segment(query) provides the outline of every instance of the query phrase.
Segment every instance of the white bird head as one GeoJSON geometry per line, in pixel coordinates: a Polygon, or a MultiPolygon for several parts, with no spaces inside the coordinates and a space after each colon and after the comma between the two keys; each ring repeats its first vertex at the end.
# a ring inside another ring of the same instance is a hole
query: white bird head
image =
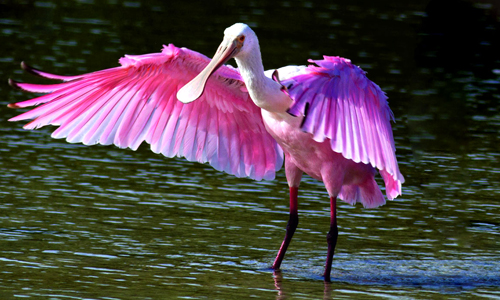
{"type": "Polygon", "coordinates": [[[224,40],[221,45],[233,43],[235,41],[237,42],[237,46],[240,49],[231,57],[241,57],[251,52],[255,49],[259,49],[258,39],[255,33],[248,25],[241,23],[237,23],[225,29],[224,34],[224,40]]]}
{"type": "Polygon", "coordinates": [[[257,37],[253,30],[248,25],[241,23],[237,23],[225,29],[224,34],[224,38],[217,51],[209,64],[193,79],[178,91],[177,98],[184,103],[189,103],[199,98],[203,93],[208,78],[219,68],[232,58],[242,58],[256,49],[260,51],[257,37]]]}

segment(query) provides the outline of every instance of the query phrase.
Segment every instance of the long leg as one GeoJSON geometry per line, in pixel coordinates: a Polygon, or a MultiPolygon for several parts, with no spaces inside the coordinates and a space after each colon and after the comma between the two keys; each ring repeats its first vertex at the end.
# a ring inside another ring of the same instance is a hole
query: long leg
{"type": "Polygon", "coordinates": [[[330,275],[331,273],[332,263],[338,236],[338,231],[336,213],[336,197],[330,197],[331,218],[330,219],[330,229],[327,235],[328,250],[327,255],[324,274],[324,280],[330,283],[331,279],[330,275]]]}
{"type": "Polygon", "coordinates": [[[297,199],[298,193],[298,187],[290,187],[290,212],[288,224],[287,224],[285,237],[282,243],[274,262],[272,266],[273,269],[279,269],[288,247],[290,243],[298,224],[298,203],[297,199]]]}
{"type": "Polygon", "coordinates": [[[272,267],[275,270],[280,268],[281,264],[298,224],[298,189],[301,179],[303,173],[290,159],[288,153],[285,153],[285,170],[287,181],[289,186],[290,194],[290,207],[289,220],[286,228],[286,232],[285,237],[282,243],[272,267]]]}

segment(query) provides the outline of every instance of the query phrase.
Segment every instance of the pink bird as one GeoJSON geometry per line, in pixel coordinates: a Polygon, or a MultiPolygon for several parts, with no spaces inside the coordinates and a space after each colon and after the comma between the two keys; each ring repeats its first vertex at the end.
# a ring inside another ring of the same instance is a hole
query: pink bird
{"type": "Polygon", "coordinates": [[[47,94],[26,101],[8,105],[14,108],[42,105],[13,118],[9,121],[34,119],[23,128],[34,129],[50,124],[60,126],[52,134],[52,138],[64,138],[71,143],[114,145],[135,150],[145,141],[151,145],[151,150],[169,157],[178,156],[193,161],[208,163],[217,170],[241,177],[272,180],[284,161],[286,176],[290,191],[290,214],[285,236],[272,267],[278,270],[298,224],[298,189],[303,172],[323,182],[330,198],[330,227],[327,237],[328,250],[324,274],[324,281],[330,281],[331,266],[338,235],[336,212],[336,198],[351,204],[361,202],[365,208],[374,208],[385,203],[384,197],[374,178],[377,169],[384,180],[387,198],[391,200],[401,194],[401,184],[405,181],[398,168],[390,122],[393,117],[385,95],[378,86],[367,78],[365,72],[345,58],[324,56],[323,60],[309,60],[310,66],[289,66],[264,72],[257,36],[249,26],[238,22],[225,30],[224,39],[212,60],[203,55],[185,48],[178,48],[170,44],[159,53],[140,55],[127,55],[119,60],[121,66],[76,76],[63,76],[51,74],[20,64],[28,72],[50,79],[62,80],[62,83],[43,85],[9,81],[12,86],[27,91],[47,94]],[[238,68],[224,65],[230,58],[235,58],[238,68]]]}

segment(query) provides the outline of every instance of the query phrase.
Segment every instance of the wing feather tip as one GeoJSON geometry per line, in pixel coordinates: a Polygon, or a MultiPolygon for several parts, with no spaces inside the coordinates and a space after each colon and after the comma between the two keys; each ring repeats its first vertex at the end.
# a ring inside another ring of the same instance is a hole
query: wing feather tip
{"type": "MultiPolygon", "coordinates": [[[[17,108],[21,108],[21,106],[20,106],[16,103],[11,103],[7,105],[8,108],[17,109],[17,108]]],[[[10,120],[9,118],[9,121],[13,119],[12,117],[10,120]]]]}
{"type": "Polygon", "coordinates": [[[31,74],[42,77],[39,73],[37,69],[32,67],[29,65],[24,61],[22,61],[21,64],[20,63],[22,69],[31,74]]]}
{"type": "Polygon", "coordinates": [[[298,117],[298,113],[297,113],[290,108],[285,111],[290,115],[294,117],[298,117]]]}
{"type": "Polygon", "coordinates": [[[12,80],[14,79],[9,78],[8,80],[8,84],[13,88],[19,90],[23,90],[20,86],[18,81],[12,80]]]}
{"type": "Polygon", "coordinates": [[[26,61],[21,61],[20,65],[22,69],[27,71],[31,69],[33,69],[26,63],[24,62],[26,61]]]}

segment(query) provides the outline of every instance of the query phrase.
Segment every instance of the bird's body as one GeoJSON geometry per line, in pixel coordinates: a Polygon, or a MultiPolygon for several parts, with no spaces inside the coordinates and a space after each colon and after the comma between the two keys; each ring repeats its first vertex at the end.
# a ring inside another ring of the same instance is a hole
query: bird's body
{"type": "MultiPolygon", "coordinates": [[[[341,186],[362,185],[366,180],[373,179],[375,174],[375,170],[371,165],[362,163],[357,163],[342,156],[342,154],[334,152],[331,148],[329,141],[318,142],[313,139],[312,135],[300,129],[301,118],[283,114],[278,115],[264,111],[263,118],[266,128],[273,138],[278,142],[285,154],[285,163],[293,165],[313,178],[324,182],[328,191],[330,196],[337,195],[340,191],[341,186]]],[[[290,181],[291,176],[287,176],[292,186],[299,186],[300,178],[294,181],[290,181]]],[[[346,202],[353,199],[346,198],[346,202]]]]}
{"type": "Polygon", "coordinates": [[[10,107],[23,107],[44,104],[10,120],[35,119],[24,128],[32,129],[51,124],[60,126],[51,136],[85,144],[109,144],[136,149],[144,140],[151,145],[151,149],[168,157],[183,156],[192,161],[207,162],[217,169],[241,177],[256,179],[273,179],[285,159],[285,171],[290,190],[290,219],[285,239],[272,268],[279,268],[298,221],[297,208],[298,187],[303,173],[323,182],[328,192],[332,211],[330,231],[327,238],[329,247],[324,280],[330,280],[331,261],[337,238],[336,197],[352,204],[359,202],[370,208],[384,204],[385,200],[374,178],[377,168],[385,181],[387,198],[392,199],[401,194],[401,185],[404,181],[397,164],[390,120],[392,116],[384,94],[377,85],[367,79],[363,71],[346,60],[338,57],[327,57],[307,67],[286,67],[265,74],[257,36],[246,24],[236,24],[225,30],[225,38],[212,60],[194,51],[169,45],[160,53],[125,57],[119,60],[122,66],[79,76],[60,76],[47,73],[22,65],[27,70],[43,77],[66,81],[59,84],[45,85],[10,82],[13,86],[29,91],[49,94],[12,105],[10,107]],[[237,60],[238,70],[222,64],[233,57],[237,60]]]}

